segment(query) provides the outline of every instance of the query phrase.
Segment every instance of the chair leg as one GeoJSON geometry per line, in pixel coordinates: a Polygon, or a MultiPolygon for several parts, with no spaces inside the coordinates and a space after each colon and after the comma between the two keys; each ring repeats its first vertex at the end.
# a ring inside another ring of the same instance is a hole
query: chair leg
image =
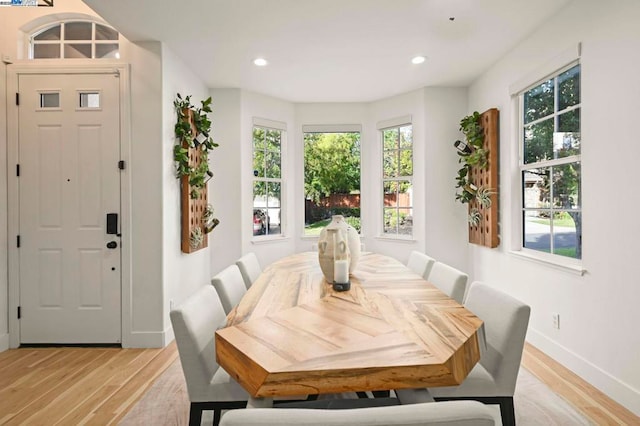
{"type": "Polygon", "coordinates": [[[200,426],[201,424],[202,413],[202,409],[197,405],[193,403],[190,404],[189,426],[200,426]]]}
{"type": "Polygon", "coordinates": [[[221,418],[221,409],[214,409],[214,411],[213,426],[218,426],[221,418]]]}

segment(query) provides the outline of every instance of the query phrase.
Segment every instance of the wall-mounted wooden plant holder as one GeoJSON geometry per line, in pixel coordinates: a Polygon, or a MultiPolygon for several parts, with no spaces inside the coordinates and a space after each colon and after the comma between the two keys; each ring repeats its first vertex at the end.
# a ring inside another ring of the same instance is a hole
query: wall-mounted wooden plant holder
{"type": "MultiPolygon", "coordinates": [[[[185,253],[191,253],[208,246],[208,236],[204,229],[204,216],[208,205],[207,186],[206,182],[203,188],[198,188],[198,196],[195,198],[191,198],[191,193],[193,188],[189,183],[189,176],[180,176],[181,196],[181,250],[185,253]],[[192,244],[192,237],[194,233],[198,233],[197,229],[201,229],[202,237],[200,244],[196,245],[192,244]]],[[[189,165],[192,167],[198,167],[202,160],[201,155],[202,151],[197,148],[189,148],[189,165]]],[[[196,129],[193,123],[193,111],[187,109],[182,111],[188,115],[191,124],[192,134],[195,135],[196,129]]],[[[182,142],[184,148],[188,146],[186,142],[182,142]]]]}
{"type": "Polygon", "coordinates": [[[480,212],[481,218],[477,226],[469,225],[469,242],[493,248],[497,247],[500,243],[498,219],[499,209],[498,202],[499,198],[498,194],[499,180],[498,172],[499,168],[498,158],[499,136],[499,110],[492,108],[481,114],[480,123],[484,133],[483,147],[488,150],[488,164],[486,168],[481,168],[475,165],[471,169],[471,181],[479,188],[490,188],[491,192],[491,206],[488,208],[483,207],[474,197],[469,203],[469,213],[475,208],[480,212]]]}

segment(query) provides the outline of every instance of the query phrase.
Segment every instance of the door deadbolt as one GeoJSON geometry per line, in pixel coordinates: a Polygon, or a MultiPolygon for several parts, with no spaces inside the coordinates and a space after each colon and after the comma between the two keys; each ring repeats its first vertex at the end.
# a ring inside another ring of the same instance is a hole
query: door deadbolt
{"type": "Polygon", "coordinates": [[[111,241],[106,244],[106,247],[110,249],[114,249],[117,248],[117,242],[115,241],[111,241]]]}

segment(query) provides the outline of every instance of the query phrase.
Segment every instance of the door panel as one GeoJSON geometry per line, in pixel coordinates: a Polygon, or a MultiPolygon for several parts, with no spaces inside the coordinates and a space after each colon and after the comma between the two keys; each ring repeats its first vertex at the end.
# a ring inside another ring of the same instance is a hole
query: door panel
{"type": "Polygon", "coordinates": [[[119,79],[111,74],[64,74],[26,75],[17,77],[21,102],[19,109],[19,208],[21,245],[19,255],[20,304],[22,315],[20,322],[21,343],[119,343],[121,336],[121,286],[119,237],[106,234],[106,213],[120,212],[119,139],[119,79]],[[119,243],[115,249],[107,249],[106,243],[115,239],[119,243]]]}

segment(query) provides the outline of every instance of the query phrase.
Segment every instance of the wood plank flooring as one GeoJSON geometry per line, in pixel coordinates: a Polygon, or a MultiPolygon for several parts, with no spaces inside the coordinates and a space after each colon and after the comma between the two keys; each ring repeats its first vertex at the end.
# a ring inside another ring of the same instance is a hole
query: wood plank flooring
{"type": "Polygon", "coordinates": [[[71,425],[90,424],[99,425],[116,424],[140,398],[158,376],[178,357],[175,342],[163,349],[134,349],[65,347],[43,348],[21,348],[0,353],[0,425],[15,425],[24,424],[71,425]]]}
{"type": "MultiPolygon", "coordinates": [[[[108,425],[117,424],[142,396],[153,382],[178,357],[176,347],[174,343],[163,349],[65,348],[27,348],[11,350],[0,353],[0,425],[37,424],[57,425],[108,425]]],[[[523,359],[523,366],[597,425],[640,425],[640,418],[613,401],[533,346],[526,344],[523,359]]]]}

